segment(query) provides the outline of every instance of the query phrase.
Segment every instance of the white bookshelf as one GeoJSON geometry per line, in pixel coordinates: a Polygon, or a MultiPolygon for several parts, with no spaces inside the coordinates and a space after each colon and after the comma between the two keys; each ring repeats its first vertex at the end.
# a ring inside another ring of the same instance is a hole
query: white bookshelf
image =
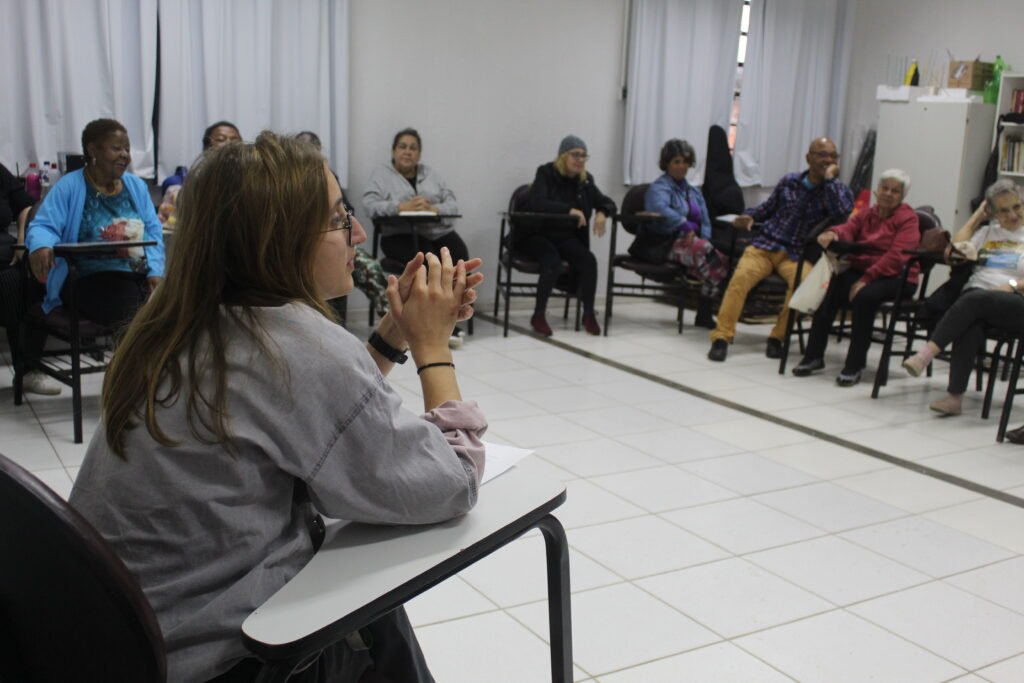
{"type": "MultiPolygon", "coordinates": [[[[996,118],[993,128],[993,145],[997,144],[998,120],[1001,114],[1012,111],[1013,103],[1013,91],[1018,90],[1024,90],[1024,73],[1003,73],[1001,79],[998,99],[996,105],[996,118]]],[[[1006,166],[1006,156],[1007,142],[1017,140],[1022,141],[1019,154],[1024,155],[1024,124],[1004,124],[1003,140],[999,142],[999,151],[998,174],[1000,178],[1007,178],[1020,182],[1024,177],[1024,172],[1014,172],[1003,170],[1006,166]]],[[[1024,168],[1019,164],[1017,168],[1024,168]]]]}

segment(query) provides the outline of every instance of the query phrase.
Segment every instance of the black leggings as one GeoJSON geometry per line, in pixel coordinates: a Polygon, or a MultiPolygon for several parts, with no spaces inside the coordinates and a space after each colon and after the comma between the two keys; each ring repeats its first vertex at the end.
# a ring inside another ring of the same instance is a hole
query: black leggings
{"type": "MultiPolygon", "coordinates": [[[[850,269],[833,277],[822,304],[815,312],[805,355],[806,359],[822,359],[827,345],[829,333],[836,314],[844,302],[848,302],[848,306],[852,313],[852,329],[850,335],[850,344],[844,367],[844,372],[852,373],[865,368],[875,318],[882,303],[896,299],[900,292],[900,277],[879,278],[864,286],[854,300],[849,303],[849,293],[852,286],[863,276],[863,272],[850,269]]],[[[908,284],[903,296],[911,296],[916,286],[908,284]]]]}
{"type": "Polygon", "coordinates": [[[457,233],[453,231],[430,241],[422,237],[418,239],[418,250],[414,245],[413,235],[409,234],[392,235],[381,238],[381,249],[386,256],[404,264],[414,258],[417,252],[432,253],[440,258],[441,247],[448,247],[453,263],[461,259],[465,261],[469,259],[468,247],[457,233]]]}
{"type": "Polygon", "coordinates": [[[985,342],[985,331],[987,327],[993,327],[1017,335],[1024,335],[1024,296],[1007,292],[979,289],[972,289],[962,294],[942,318],[930,340],[942,349],[952,342],[951,366],[947,390],[953,394],[962,394],[966,392],[977,354],[985,342]]]}
{"type": "Polygon", "coordinates": [[[572,274],[578,283],[577,294],[582,304],[585,314],[593,314],[597,282],[597,262],[595,256],[579,238],[572,236],[553,238],[539,234],[533,234],[517,242],[514,249],[540,263],[540,272],[534,313],[542,314],[546,311],[548,300],[561,272],[563,260],[569,264],[572,274]]]}

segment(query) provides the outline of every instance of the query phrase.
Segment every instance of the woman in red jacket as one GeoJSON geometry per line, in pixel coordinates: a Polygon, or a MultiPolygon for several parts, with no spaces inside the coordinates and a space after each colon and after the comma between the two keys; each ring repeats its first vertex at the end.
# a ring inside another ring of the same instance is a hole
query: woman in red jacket
{"type": "Polygon", "coordinates": [[[853,315],[851,339],[844,367],[836,379],[838,385],[848,387],[858,383],[865,365],[875,318],[880,305],[899,296],[911,296],[916,289],[919,268],[914,264],[908,278],[905,291],[900,292],[900,274],[910,257],[903,251],[917,248],[920,241],[919,221],[915,211],[903,201],[910,187],[910,178],[903,170],[891,169],[882,173],[877,190],[875,206],[854,215],[847,223],[823,232],[817,239],[824,249],[836,240],[850,241],[867,248],[865,252],[848,257],[849,269],[834,276],[822,303],[815,313],[803,360],[792,371],[795,376],[806,376],[824,369],[824,355],[830,330],[840,305],[846,301],[853,315]]]}

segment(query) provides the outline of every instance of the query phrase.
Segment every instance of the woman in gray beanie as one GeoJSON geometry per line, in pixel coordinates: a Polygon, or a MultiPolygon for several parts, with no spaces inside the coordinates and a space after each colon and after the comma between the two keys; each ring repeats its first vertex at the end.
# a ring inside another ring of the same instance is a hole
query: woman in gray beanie
{"type": "Polygon", "coordinates": [[[591,335],[600,335],[600,330],[594,310],[597,279],[597,262],[589,247],[588,227],[592,214],[596,214],[593,233],[599,237],[604,235],[606,218],[615,214],[616,206],[613,200],[602,193],[584,167],[588,158],[586,143],[576,135],[568,135],[560,142],[556,160],[538,167],[528,198],[529,210],[541,213],[576,215],[578,222],[573,226],[561,221],[542,226],[539,230],[517,234],[512,247],[540,263],[540,272],[535,310],[530,322],[534,331],[547,337],[553,333],[545,315],[548,299],[560,273],[563,260],[569,264],[573,281],[584,310],[582,320],[585,330],[591,335]]]}

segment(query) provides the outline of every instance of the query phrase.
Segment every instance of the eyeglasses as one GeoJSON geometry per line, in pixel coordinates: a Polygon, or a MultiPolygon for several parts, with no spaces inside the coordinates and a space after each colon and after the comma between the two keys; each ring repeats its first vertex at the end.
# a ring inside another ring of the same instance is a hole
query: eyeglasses
{"type": "Polygon", "coordinates": [[[329,232],[339,230],[343,230],[347,231],[346,240],[349,247],[353,246],[352,238],[353,234],[353,208],[346,203],[344,206],[344,214],[340,213],[335,213],[331,218],[328,224],[328,228],[323,232],[329,232]]]}
{"type": "Polygon", "coordinates": [[[585,161],[589,159],[589,155],[583,152],[571,152],[567,155],[576,160],[585,161]]]}

